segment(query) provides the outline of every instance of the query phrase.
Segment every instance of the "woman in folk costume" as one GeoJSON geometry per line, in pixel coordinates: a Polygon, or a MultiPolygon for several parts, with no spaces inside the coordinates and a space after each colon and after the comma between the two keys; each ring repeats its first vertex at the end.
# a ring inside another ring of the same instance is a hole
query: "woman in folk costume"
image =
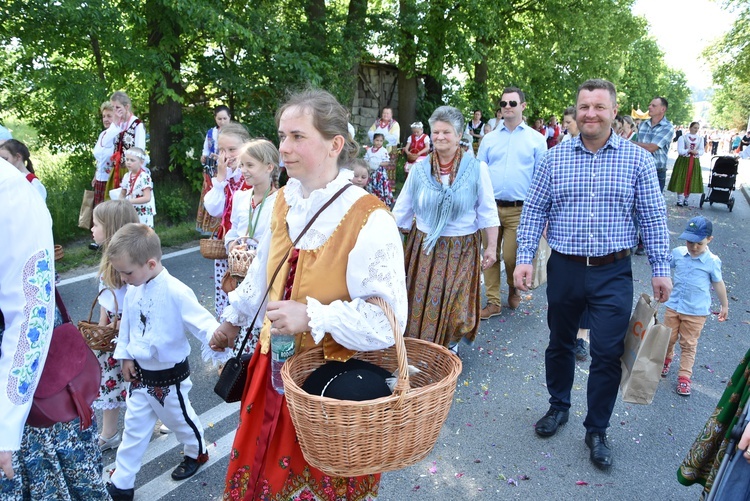
{"type": "Polygon", "coordinates": [[[241,406],[240,422],[231,451],[224,500],[367,500],[377,497],[380,474],[349,478],[331,477],[309,465],[302,454],[284,397],[273,389],[271,382],[270,336],[296,334],[296,352],[304,351],[322,341],[327,359],[347,360],[357,351],[384,349],[394,343],[393,333],[382,309],[366,300],[372,297],[380,297],[391,304],[401,329],[405,325],[407,308],[402,245],[394,220],[382,203],[364,190],[349,184],[351,172],[338,170],[356,157],[359,148],[347,132],[346,110],[327,91],[309,90],[292,96],[277,112],[276,118],[280,139],[280,153],[290,176],[288,184],[278,192],[271,221],[271,231],[259,244],[257,254],[243,283],[230,296],[231,305],[225,310],[223,323],[210,343],[216,351],[233,344],[238,325],[245,325],[259,309],[265,316],[261,336],[248,367],[248,375],[241,406]],[[272,284],[267,283],[271,274],[282,261],[284,266],[272,284]],[[306,233],[302,232],[307,223],[331,200],[306,233]],[[270,287],[269,303],[262,302],[266,287],[270,287]],[[286,257],[294,241],[301,233],[302,238],[286,257]]]}
{"type": "Polygon", "coordinates": [[[700,125],[697,121],[690,124],[689,132],[680,136],[678,143],[678,158],[675,163],[667,190],[678,194],[677,206],[688,206],[688,198],[691,193],[703,193],[703,182],[699,157],[704,153],[704,138],[698,135],[700,125]]]}
{"type": "Polygon", "coordinates": [[[476,155],[480,143],[485,133],[484,128],[485,122],[482,118],[482,111],[478,109],[473,112],[472,122],[467,123],[464,135],[469,135],[472,139],[472,147],[475,154],[476,155]]]}
{"type": "Polygon", "coordinates": [[[740,421],[743,411],[750,401],[750,350],[748,350],[734,371],[717,405],[682,462],[677,472],[678,481],[687,487],[699,483],[704,487],[701,497],[702,500],[711,492],[716,499],[747,499],[750,483],[750,426],[750,414],[746,417],[744,422],[740,421]],[[740,425],[745,429],[736,444],[735,458],[727,464],[721,475],[718,475],[726,454],[732,452],[729,446],[734,425],[740,425]]]}
{"type": "Polygon", "coordinates": [[[462,113],[453,107],[441,106],[435,110],[429,120],[434,151],[427,159],[414,166],[396,202],[393,211],[398,227],[409,233],[405,252],[407,283],[410,309],[406,335],[427,340],[457,350],[457,343],[463,338],[472,343],[479,327],[480,293],[480,270],[491,266],[495,261],[499,221],[487,165],[464,152],[459,143],[464,126],[462,113]],[[486,229],[488,240],[485,244],[484,254],[480,255],[480,229],[486,229]]]}
{"type": "Polygon", "coordinates": [[[228,107],[223,105],[218,105],[214,110],[214,117],[216,126],[211,128],[207,131],[203,146],[201,158],[201,164],[203,167],[203,183],[196,220],[196,230],[205,234],[211,234],[220,223],[220,219],[212,216],[206,211],[203,203],[206,193],[211,189],[212,185],[211,179],[216,175],[216,167],[218,159],[218,137],[221,127],[227,124],[231,121],[231,113],[228,107]]]}
{"type": "MultiPolygon", "coordinates": [[[[246,190],[251,187],[245,183],[240,166],[239,158],[244,144],[250,141],[250,136],[246,128],[237,122],[231,122],[222,127],[218,136],[218,149],[219,153],[216,176],[211,179],[212,185],[211,189],[205,194],[203,203],[206,210],[211,216],[219,218],[221,222],[215,237],[222,240],[231,227],[231,219],[233,199],[234,195],[237,191],[246,190]]],[[[228,303],[227,296],[221,286],[223,277],[228,268],[227,259],[214,260],[215,282],[215,312],[218,318],[228,303]]]]}
{"type": "Polygon", "coordinates": [[[385,145],[389,152],[393,152],[400,139],[400,126],[393,118],[393,113],[391,108],[385,107],[382,111],[382,116],[372,124],[368,132],[368,135],[371,143],[373,142],[374,134],[376,133],[380,133],[384,135],[385,145]]]}
{"type": "Polygon", "coordinates": [[[83,430],[80,417],[67,422],[59,422],[49,427],[35,427],[27,424],[27,417],[32,407],[33,397],[46,363],[51,363],[48,355],[53,329],[64,321],[55,301],[52,220],[46,206],[39,199],[34,189],[17,170],[0,159],[0,227],[9,244],[0,247],[0,372],[0,498],[4,501],[79,500],[109,500],[102,478],[101,453],[97,444],[97,428],[95,420],[83,430]]]}
{"type": "Polygon", "coordinates": [[[368,135],[371,143],[374,143],[374,136],[377,132],[383,134],[385,147],[389,154],[390,162],[386,169],[388,175],[388,179],[391,191],[395,189],[396,173],[396,163],[398,151],[398,144],[400,141],[400,125],[393,118],[393,112],[390,107],[383,108],[381,118],[375,121],[368,131],[368,135]]]}
{"type": "Polygon", "coordinates": [[[425,159],[430,150],[430,138],[423,131],[423,123],[418,121],[411,124],[412,133],[408,139],[403,151],[407,158],[404,168],[407,175],[413,165],[425,159]]]}
{"type": "Polygon", "coordinates": [[[131,100],[125,92],[117,91],[110,97],[114,110],[114,121],[111,126],[119,130],[114,143],[114,152],[112,156],[112,169],[105,190],[105,199],[109,199],[109,192],[120,187],[121,180],[127,170],[124,163],[125,159],[125,152],[131,148],[137,147],[144,151],[146,150],[146,138],[145,127],[142,121],[131,112],[131,100]]]}
{"type": "Polygon", "coordinates": [[[106,101],[101,104],[100,109],[104,130],[101,132],[93,149],[93,153],[96,163],[96,169],[90,185],[95,191],[93,204],[94,208],[105,200],[106,192],[106,185],[112,169],[112,156],[114,152],[115,140],[119,133],[118,127],[112,127],[114,120],[114,107],[111,101],[106,101]]]}

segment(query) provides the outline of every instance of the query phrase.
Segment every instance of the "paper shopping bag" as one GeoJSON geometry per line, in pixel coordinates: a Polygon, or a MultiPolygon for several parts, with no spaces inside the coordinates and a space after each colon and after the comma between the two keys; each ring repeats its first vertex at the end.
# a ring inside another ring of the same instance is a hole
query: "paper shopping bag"
{"type": "Polygon", "coordinates": [[[671,330],[662,324],[657,323],[656,318],[658,303],[648,295],[642,294],[631,317],[625,340],[625,349],[621,360],[622,372],[620,387],[622,391],[624,401],[637,404],[651,404],[661,379],[661,373],[668,346],[671,330]]]}
{"type": "Polygon", "coordinates": [[[547,263],[551,254],[551,249],[545,237],[541,237],[536,254],[533,260],[533,273],[532,282],[529,288],[534,289],[547,282],[547,263]]]}
{"type": "Polygon", "coordinates": [[[78,226],[83,229],[90,230],[93,223],[94,191],[89,190],[85,190],[83,196],[82,203],[79,214],[78,226]]]}

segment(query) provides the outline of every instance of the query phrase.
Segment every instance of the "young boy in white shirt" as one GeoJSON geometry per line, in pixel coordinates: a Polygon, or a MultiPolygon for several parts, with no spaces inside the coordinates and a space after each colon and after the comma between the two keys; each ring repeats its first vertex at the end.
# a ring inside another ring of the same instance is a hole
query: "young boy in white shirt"
{"type": "Polygon", "coordinates": [[[125,283],[129,285],[124,301],[122,318],[114,358],[121,361],[123,375],[126,381],[130,382],[122,441],[117,453],[115,469],[106,487],[114,501],[129,501],[133,499],[135,478],[152,434],[157,418],[161,420],[184,446],[184,458],[172,473],[173,480],[183,480],[193,475],[208,458],[202,425],[188,398],[192,385],[188,360],[190,348],[185,332],[189,332],[202,341],[204,358],[212,355],[207,343],[219,325],[215,318],[200,304],[192,290],[170,274],[162,265],[160,239],[152,229],[143,224],[130,223],[118,230],[112,238],[106,250],[107,256],[125,283]]]}

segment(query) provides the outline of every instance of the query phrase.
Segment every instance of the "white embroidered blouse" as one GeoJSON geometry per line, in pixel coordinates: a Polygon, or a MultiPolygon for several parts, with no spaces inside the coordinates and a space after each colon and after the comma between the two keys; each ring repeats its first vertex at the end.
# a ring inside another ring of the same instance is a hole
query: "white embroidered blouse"
{"type": "Polygon", "coordinates": [[[4,326],[0,331],[0,451],[14,451],[20,448],[23,430],[31,405],[36,387],[46,359],[53,328],[55,307],[52,220],[46,206],[39,203],[33,187],[20,172],[4,160],[0,159],[0,224],[4,237],[13,244],[0,246],[0,305],[4,326]]]}
{"type": "MultiPolygon", "coordinates": [[[[377,210],[372,212],[360,232],[348,259],[346,277],[351,301],[338,301],[325,305],[311,297],[307,297],[307,311],[314,340],[318,343],[328,331],[336,342],[351,350],[368,351],[386,348],[394,343],[391,327],[382,309],[365,300],[376,295],[383,298],[392,306],[403,333],[407,317],[407,300],[403,248],[399,232],[391,214],[385,210],[377,210]]],[[[271,237],[269,231],[259,243],[257,255],[240,287],[229,294],[230,305],[224,311],[221,318],[239,326],[248,326],[258,308],[265,310],[265,302],[261,304],[267,283],[266,270],[271,237]]],[[[312,192],[308,198],[303,197],[300,183],[295,179],[289,180],[284,191],[285,202],[290,206],[287,218],[290,239],[295,240],[310,219],[351,177],[351,171],[344,170],[324,188],[312,192]]],[[[358,187],[350,187],[322,213],[297,245],[299,249],[306,250],[318,248],[331,236],[344,215],[356,200],[368,193],[358,187]]]]}
{"type": "Polygon", "coordinates": [[[240,167],[233,169],[227,166],[227,174],[224,181],[220,181],[215,177],[211,178],[212,185],[211,189],[205,194],[203,203],[206,210],[212,217],[222,217],[224,212],[226,199],[224,189],[227,184],[231,181],[233,185],[242,183],[242,175],[240,167]]]}
{"type": "Polygon", "coordinates": [[[171,275],[165,268],[155,277],[141,286],[128,286],[124,301],[122,318],[114,356],[116,360],[135,359],[145,370],[162,370],[167,369],[184,360],[190,353],[190,345],[186,335],[187,331],[192,334],[202,343],[202,355],[204,360],[224,361],[231,352],[222,353],[211,351],[207,344],[219,325],[214,316],[199,303],[192,289],[171,275]]]}
{"type": "MultiPolygon", "coordinates": [[[[259,242],[265,233],[270,232],[270,223],[276,196],[278,192],[274,192],[268,195],[264,203],[260,204],[253,210],[251,210],[251,205],[254,189],[235,192],[233,200],[231,219],[231,227],[225,236],[225,243],[227,246],[236,239],[246,236],[252,219],[252,224],[255,225],[254,236],[254,241],[259,242]]],[[[250,248],[255,247],[251,243],[250,248]]]]}

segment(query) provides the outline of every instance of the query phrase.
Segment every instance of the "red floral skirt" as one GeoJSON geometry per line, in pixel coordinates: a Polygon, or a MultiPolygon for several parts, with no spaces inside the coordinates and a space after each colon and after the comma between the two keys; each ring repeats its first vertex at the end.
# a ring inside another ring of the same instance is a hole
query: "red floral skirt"
{"type": "Polygon", "coordinates": [[[356,501],[373,499],[377,496],[380,474],[348,478],[332,477],[309,465],[304,459],[284,396],[277,393],[271,383],[271,354],[262,355],[258,344],[248,367],[248,378],[241,404],[239,424],[231,451],[223,500],[265,500],[356,501]]]}

